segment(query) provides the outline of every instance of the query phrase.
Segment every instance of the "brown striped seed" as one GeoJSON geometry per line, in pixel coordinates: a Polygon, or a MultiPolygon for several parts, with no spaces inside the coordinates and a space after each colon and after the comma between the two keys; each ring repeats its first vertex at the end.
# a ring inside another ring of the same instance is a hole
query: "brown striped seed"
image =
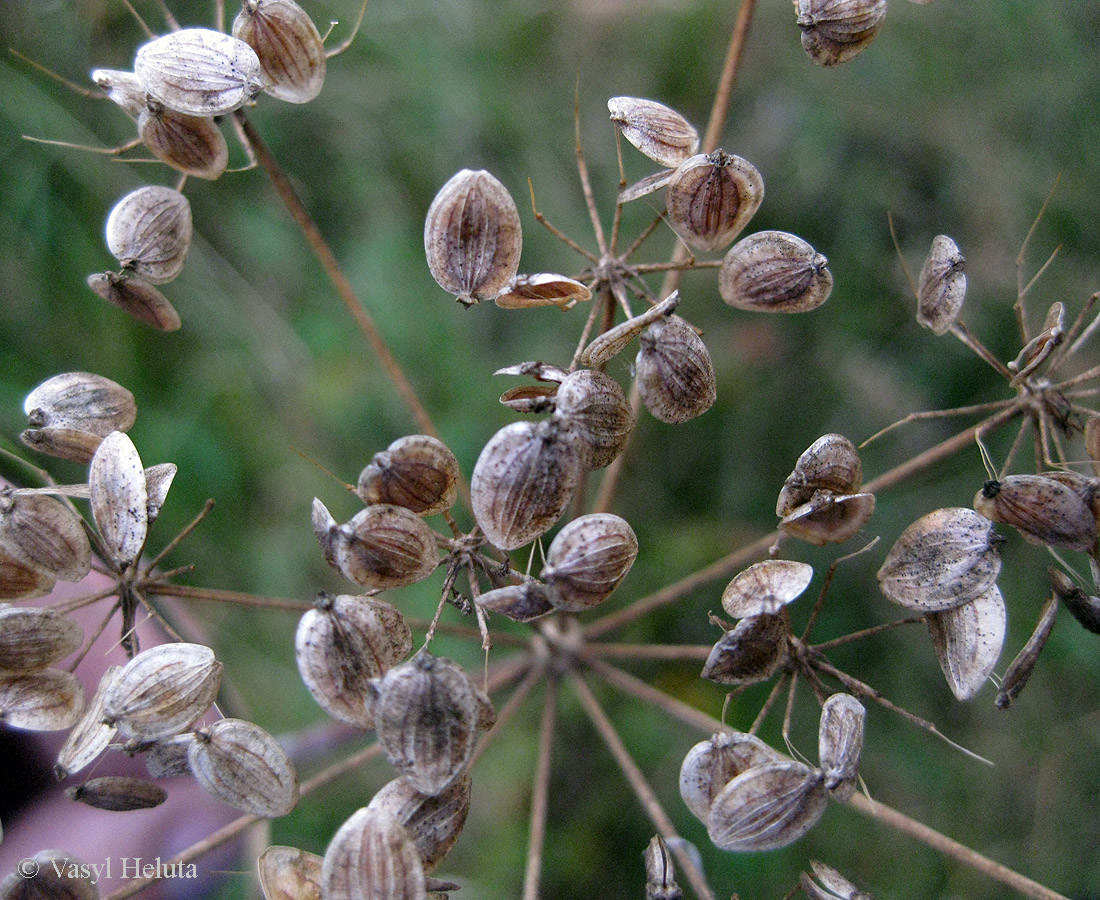
{"type": "Polygon", "coordinates": [[[614,97],[607,100],[610,117],[625,138],[647,157],[667,168],[676,168],[697,152],[699,139],[696,129],[681,115],[663,104],[650,100],[628,97],[614,97]]]}
{"type": "Polygon", "coordinates": [[[743,238],[726,253],[719,271],[719,292],[725,302],[733,307],[753,311],[791,313],[810,311],[824,303],[831,293],[833,278],[827,267],[827,259],[799,236],[780,231],[762,231],[743,238]]]}
{"type": "Polygon", "coordinates": [[[297,803],[299,791],[298,777],[294,768],[282,747],[272,735],[254,723],[234,718],[226,718],[197,731],[189,747],[189,762],[192,773],[203,789],[216,798],[248,814],[271,818],[288,814],[297,803]]]}
{"type": "Polygon", "coordinates": [[[763,180],[757,168],[741,157],[716,150],[712,153],[693,156],[679,166],[668,184],[666,202],[669,222],[678,235],[692,248],[707,251],[725,247],[742,231],[762,203],[764,192],[763,180]]]}
{"type": "Polygon", "coordinates": [[[176,277],[184,265],[192,237],[192,218],[190,206],[185,196],[175,190],[160,186],[145,186],[125,195],[112,209],[106,224],[106,241],[109,249],[125,270],[131,271],[151,284],[167,283],[176,277]]]}
{"type": "Polygon", "coordinates": [[[244,0],[243,6],[232,26],[232,35],[248,44],[255,51],[263,72],[263,91],[280,100],[293,103],[307,103],[321,92],[326,72],[326,55],[322,39],[315,25],[306,12],[293,0],[244,0]]]}
{"type": "Polygon", "coordinates": [[[797,23],[802,31],[801,42],[805,51],[812,61],[823,66],[835,65],[849,60],[866,48],[881,29],[887,9],[887,0],[796,0],[797,23]]]}

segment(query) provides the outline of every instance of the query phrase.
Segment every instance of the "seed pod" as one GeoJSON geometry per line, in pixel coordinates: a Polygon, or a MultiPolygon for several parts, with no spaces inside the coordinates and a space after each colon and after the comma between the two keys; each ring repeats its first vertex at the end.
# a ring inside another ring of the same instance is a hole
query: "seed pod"
{"type": "Polygon", "coordinates": [[[579,481],[582,465],[582,454],[575,436],[554,419],[538,422],[517,422],[500,429],[484,447],[476,463],[471,480],[471,498],[475,518],[490,543],[503,550],[517,549],[542,535],[559,519],[568,504],[579,481]]]}
{"type": "Polygon", "coordinates": [[[856,534],[867,523],[875,508],[875,496],[869,493],[834,495],[826,491],[819,491],[807,502],[791,510],[780,522],[779,528],[786,533],[817,546],[827,543],[842,543],[856,534]]]}
{"type": "Polygon", "coordinates": [[[178,330],[181,326],[181,320],[176,310],[160,291],[141,278],[123,273],[106,272],[89,276],[87,282],[90,289],[99,296],[124,311],[135,319],[156,329],[167,332],[178,330]]]}
{"type": "Polygon", "coordinates": [[[149,775],[155,778],[177,777],[192,774],[189,759],[191,745],[194,741],[194,733],[187,732],[154,741],[148,748],[145,757],[146,768],[149,775]]]}
{"type": "Polygon", "coordinates": [[[652,323],[640,337],[641,348],[635,362],[639,391],[648,410],[660,421],[671,424],[679,424],[697,417],[712,406],[716,398],[716,377],[709,353],[701,338],[683,319],[673,315],[652,323]]]}
{"type": "Polygon", "coordinates": [[[1098,525],[1091,503],[1084,500],[1078,492],[1061,480],[1047,475],[1012,475],[1000,480],[989,480],[976,495],[974,501],[974,509],[991,521],[1013,526],[1027,542],[1044,546],[1087,551],[1096,546],[1098,525]]]}
{"type": "Polygon", "coordinates": [[[825,774],[825,787],[836,800],[845,801],[854,793],[857,783],[858,769],[864,738],[865,707],[854,697],[845,693],[835,693],[828,698],[823,706],[819,728],[819,762],[825,774]]]}
{"type": "Polygon", "coordinates": [[[189,749],[189,763],[196,780],[209,794],[248,814],[271,818],[288,814],[297,803],[299,791],[297,774],[285,752],[276,739],[260,726],[240,719],[226,718],[196,732],[189,749]]]}
{"type": "Polygon", "coordinates": [[[722,605],[727,614],[735,618],[742,618],[764,614],[774,615],[804,592],[813,578],[813,567],[797,561],[773,559],[751,565],[733,578],[726,587],[721,598],[722,605]]]}
{"type": "MultiPolygon", "coordinates": [[[[816,861],[811,861],[810,864],[821,885],[816,884],[806,872],[800,875],[800,885],[809,900],[875,900],[872,896],[860,890],[833,868],[816,861]]],[[[916,2],[927,2],[927,0],[916,0],[916,2]]]]}
{"type": "Polygon", "coordinates": [[[102,776],[89,780],[83,784],[66,788],[65,793],[72,799],[94,808],[111,811],[127,811],[157,807],[167,799],[167,792],[160,786],[141,778],[125,776],[102,776]]]}
{"type": "Polygon", "coordinates": [[[260,884],[266,900],[322,900],[321,877],[323,858],[318,855],[287,846],[269,846],[259,857],[257,861],[260,884]]]}
{"type": "Polygon", "coordinates": [[[819,65],[830,66],[850,60],[868,46],[882,26],[887,9],[887,0],[796,0],[797,23],[802,31],[801,41],[803,48],[812,61],[819,65]]]}
{"type": "Polygon", "coordinates": [[[494,298],[505,291],[516,276],[522,247],[521,224],[514,200],[502,183],[486,171],[464,169],[457,173],[440,189],[429,208],[425,225],[425,250],[430,271],[439,285],[466,306],[494,298]]]}
{"type": "Polygon", "coordinates": [[[1058,595],[1056,591],[1045,602],[1035,629],[1024,646],[1007,668],[1001,682],[995,701],[998,708],[1006,708],[1017,698],[1029,679],[1054,625],[1058,608],[1058,595]]]}
{"type": "Polygon", "coordinates": [[[139,455],[132,441],[125,433],[116,431],[107,436],[96,450],[89,468],[89,480],[92,515],[113,563],[121,569],[127,568],[137,560],[145,543],[148,527],[148,496],[145,475],[139,455]]]}
{"type": "Polygon", "coordinates": [[[169,109],[157,100],[149,99],[138,114],[138,133],[142,142],[158,160],[187,175],[210,180],[217,179],[227,168],[229,155],[227,141],[213,118],[188,115],[169,109]]]}
{"type": "Polygon", "coordinates": [[[417,847],[425,872],[431,872],[448,854],[457,840],[465,823],[470,808],[471,784],[469,777],[464,775],[453,782],[447,789],[435,796],[426,795],[417,790],[407,778],[401,777],[389,782],[371,799],[368,808],[384,810],[405,827],[417,847]]]}
{"type": "Polygon", "coordinates": [[[0,723],[13,728],[37,731],[57,731],[69,728],[78,720],[83,709],[84,697],[80,683],[70,672],[46,667],[25,675],[11,676],[0,676],[0,723]]]}
{"type": "Polygon", "coordinates": [[[1052,568],[1048,571],[1051,577],[1054,590],[1058,597],[1080,624],[1089,631],[1100,634],[1100,598],[1093,596],[1089,596],[1061,572],[1052,568]]]}
{"type": "Polygon", "coordinates": [[[146,481],[147,501],[147,515],[149,526],[152,526],[159,514],[178,469],[177,465],[170,463],[163,463],[143,469],[146,481]]]}
{"type": "Polygon", "coordinates": [[[579,612],[597,605],[607,599],[630,570],[638,554],[637,538],[629,524],[619,516],[608,513],[597,513],[578,517],[564,526],[551,543],[540,578],[547,584],[550,600],[556,608],[571,612],[579,612]]]}
{"type": "Polygon", "coordinates": [[[264,91],[277,99],[293,103],[307,103],[320,93],[326,73],[326,55],[322,39],[315,25],[303,9],[293,0],[244,0],[243,7],[232,25],[232,35],[245,42],[255,50],[263,72],[264,91]]]}
{"type": "Polygon", "coordinates": [[[646,900],[681,900],[683,893],[675,879],[675,871],[672,857],[666,843],[660,835],[654,835],[643,854],[647,881],[646,888],[646,900]]]}
{"type": "Polygon", "coordinates": [[[124,110],[131,118],[137,118],[146,106],[148,94],[135,74],[126,71],[109,69],[97,69],[92,71],[90,77],[109,99],[124,110]]]}
{"type": "Polygon", "coordinates": [[[603,365],[624,349],[629,342],[651,324],[670,314],[679,305],[679,291],[675,291],[667,297],[647,309],[642,313],[606,331],[591,342],[580,355],[580,364],[595,368],[603,365]]]}
{"type": "Polygon", "coordinates": [[[945,334],[954,324],[964,302],[966,287],[965,260],[954,240],[945,235],[938,235],[933,240],[930,252],[923,265],[918,280],[918,304],[917,321],[937,335],[945,334]]]}
{"type": "Polygon", "coordinates": [[[1019,386],[1037,369],[1062,342],[1065,336],[1065,307],[1060,301],[1055,301],[1048,310],[1041,332],[1028,341],[1015,359],[1006,366],[1010,370],[1016,372],[1010,383],[1014,387],[1019,386]]]}
{"type": "Polygon", "coordinates": [[[18,870],[11,873],[0,884],[0,897],[4,900],[99,900],[99,891],[91,879],[93,867],[74,855],[62,850],[44,850],[19,863],[18,870]]]}
{"type": "Polygon", "coordinates": [[[39,567],[29,563],[0,546],[0,600],[25,599],[46,595],[51,592],[55,584],[55,579],[39,567]]]}
{"type": "Polygon", "coordinates": [[[527,622],[554,611],[555,606],[551,601],[549,589],[541,583],[533,580],[514,585],[509,585],[483,593],[477,599],[477,604],[485,609],[505,616],[515,621],[527,622]]]}
{"type": "Polygon", "coordinates": [[[76,619],[48,608],[0,607],[0,674],[10,675],[26,674],[46,667],[75,651],[83,642],[83,631],[76,619]]]}
{"type": "Polygon", "coordinates": [[[928,614],[926,620],[940,665],[955,696],[960,700],[967,700],[975,696],[993,670],[1002,648],[1007,626],[1006,610],[1000,590],[994,585],[978,597],[958,607],[928,614]]]}
{"type": "Polygon", "coordinates": [[[891,600],[905,607],[925,612],[934,612],[954,608],[978,597],[994,585],[1001,566],[999,547],[1003,542],[988,519],[971,510],[963,508],[944,508],[926,514],[909,526],[891,549],[877,575],[883,593],[891,600]]]}
{"type": "Polygon", "coordinates": [[[567,423],[578,439],[586,468],[599,469],[609,465],[624,449],[635,424],[635,414],[619,383],[600,371],[581,369],[567,375],[554,396],[555,416],[567,423]]]}
{"type": "Polygon", "coordinates": [[[733,852],[757,852],[786,846],[799,838],[820,819],[827,804],[824,774],[799,762],[782,760],[753,767],[736,777],[715,797],[707,819],[708,834],[715,845],[721,849],[733,852]]]}
{"type": "Polygon", "coordinates": [[[102,376],[84,372],[72,372],[56,375],[42,383],[29,393],[24,402],[24,411],[28,418],[28,429],[20,438],[30,446],[47,448],[57,443],[65,445],[64,437],[51,439],[37,435],[31,437],[31,432],[74,431],[82,433],[77,442],[82,452],[62,457],[81,463],[90,463],[95,447],[85,453],[83,449],[89,442],[84,436],[95,437],[95,445],[113,431],[129,431],[136,419],[136,404],[132,393],[117,383],[102,376]]]}
{"type": "Polygon", "coordinates": [[[263,87],[260,61],[251,47],[243,41],[229,35],[203,28],[189,28],[172,32],[145,44],[138,49],[133,70],[147,93],[173,111],[194,116],[217,116],[229,113],[251,101],[263,87]]]}
{"type": "Polygon", "coordinates": [[[531,385],[524,385],[504,391],[499,400],[502,404],[517,412],[524,413],[543,413],[554,410],[554,398],[555,388],[547,386],[531,385]]]}
{"type": "Polygon", "coordinates": [[[670,225],[689,246],[704,251],[725,247],[739,234],[758,209],[764,197],[763,178],[749,161],[716,149],[713,153],[693,156],[681,164],[668,184],[666,203],[670,225]]]}
{"type": "Polygon", "coordinates": [[[554,305],[565,311],[570,309],[579,302],[591,300],[591,290],[581,282],[565,276],[549,273],[539,273],[532,275],[517,275],[502,293],[495,298],[496,305],[502,308],[516,309],[554,305]]]}
{"type": "Polygon", "coordinates": [[[434,656],[422,649],[406,663],[395,667],[374,682],[378,694],[375,706],[376,731],[385,755],[419,792],[436,796],[461,776],[469,760],[479,733],[491,725],[494,717],[491,703],[461,666],[449,659],[434,656]]]}
{"type": "Polygon", "coordinates": [[[324,900],[426,900],[425,875],[416,845],[406,829],[384,810],[363,807],[354,813],[336,832],[324,854],[321,877],[321,894],[324,900]]]}
{"type": "Polygon", "coordinates": [[[818,439],[800,455],[794,469],[785,481],[777,503],[776,512],[778,516],[784,516],[798,506],[810,500],[816,492],[824,490],[836,494],[848,494],[857,492],[862,484],[862,465],[857,450],[850,440],[840,434],[826,434],[818,439]]]}
{"type": "Polygon", "coordinates": [[[751,768],[778,760],[776,752],[756,736],[740,732],[718,732],[709,739],[694,745],[685,757],[680,770],[679,783],[681,797],[694,815],[705,823],[714,799],[731,780],[751,768]]]}
{"type": "Polygon", "coordinates": [[[789,657],[789,645],[790,625],[783,615],[758,615],[743,618],[732,631],[726,632],[713,648],[701,673],[701,677],[725,685],[753,684],[768,679],[786,663],[789,657]]]}
{"type": "Polygon", "coordinates": [[[407,509],[389,504],[375,504],[367,507],[333,532],[332,546],[336,568],[348,579],[367,588],[385,589],[407,585],[423,580],[431,575],[439,561],[434,532],[419,516],[407,509]]]}
{"type": "Polygon", "coordinates": [[[794,313],[810,311],[823,304],[830,294],[834,282],[826,258],[800,237],[781,231],[762,231],[743,238],[726,253],[719,271],[719,292],[725,302],[733,307],[752,311],[794,313]]]}
{"type": "Polygon", "coordinates": [[[625,138],[648,158],[667,168],[676,168],[697,152],[699,139],[696,129],[681,115],[663,104],[650,100],[628,97],[614,97],[607,100],[610,117],[625,138]]]}
{"type": "Polygon", "coordinates": [[[104,694],[104,721],[117,725],[121,737],[152,741],[177,734],[204,715],[213,703],[219,689],[223,667],[208,647],[191,643],[172,643],[155,646],[139,653],[127,663],[118,677],[104,694]]]}
{"type": "Polygon", "coordinates": [[[295,653],[299,672],[310,693],[322,708],[336,719],[366,729],[373,727],[373,694],[369,687],[369,680],[380,676],[405,657],[412,649],[412,633],[403,616],[394,607],[378,598],[320,593],[313,609],[303,615],[296,632],[295,653]]]}
{"type": "Polygon", "coordinates": [[[456,501],[460,470],[456,457],[442,441],[427,435],[412,435],[397,439],[384,451],[375,454],[360,474],[356,493],[367,504],[386,503],[404,507],[422,516],[432,515],[450,508],[456,501]]]}
{"type": "Polygon", "coordinates": [[[106,223],[106,240],[109,249],[123,267],[153,284],[165,283],[174,279],[182,269],[190,246],[192,231],[191,207],[185,196],[175,190],[160,186],[145,186],[125,195],[112,209],[106,223]]]}
{"type": "Polygon", "coordinates": [[[0,546],[13,555],[31,565],[36,566],[54,578],[72,582],[79,581],[89,572],[91,563],[91,548],[80,517],[53,497],[40,494],[22,494],[0,491],[0,546]]]}
{"type": "Polygon", "coordinates": [[[107,747],[117,731],[115,725],[104,723],[104,695],[122,671],[122,666],[112,665],[105,670],[91,699],[85,706],[80,718],[67,737],[59,752],[54,771],[58,779],[64,779],[80,771],[96,759],[107,747]]]}

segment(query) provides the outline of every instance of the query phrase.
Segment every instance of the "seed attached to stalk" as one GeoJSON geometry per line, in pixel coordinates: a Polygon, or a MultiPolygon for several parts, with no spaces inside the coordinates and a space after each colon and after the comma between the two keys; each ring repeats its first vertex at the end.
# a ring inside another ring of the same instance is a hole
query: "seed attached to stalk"
{"type": "Polygon", "coordinates": [[[930,252],[923,265],[918,280],[918,306],[917,321],[937,335],[945,334],[956,321],[965,298],[966,287],[965,260],[954,240],[946,235],[938,235],[933,240],[930,252]]]}
{"type": "Polygon", "coordinates": [[[326,72],[326,55],[322,39],[315,25],[306,12],[293,0],[244,0],[243,7],[232,25],[232,35],[248,44],[256,53],[263,72],[263,91],[277,99],[297,104],[309,102],[321,92],[326,72]]]}
{"type": "Polygon", "coordinates": [[[709,351],[694,329],[678,316],[673,315],[655,321],[640,336],[641,347],[635,361],[638,386],[642,400],[651,413],[660,421],[671,424],[681,424],[697,417],[707,411],[716,400],[716,378],[709,351]]]}
{"type": "Polygon", "coordinates": [[[742,157],[716,150],[709,154],[699,154],[688,159],[679,166],[668,185],[666,202],[669,222],[678,235],[691,247],[705,251],[725,247],[741,232],[760,206],[764,195],[763,179],[757,169],[742,157]]]}
{"type": "Polygon", "coordinates": [[[607,101],[610,117],[625,138],[647,157],[667,168],[676,168],[697,152],[699,139],[696,129],[681,115],[663,104],[650,100],[628,97],[613,97],[607,101]]]}
{"type": "Polygon", "coordinates": [[[866,48],[881,29],[887,10],[887,0],[796,0],[797,23],[802,32],[801,40],[803,48],[812,61],[823,66],[835,65],[849,60],[866,48]]]}
{"type": "Polygon", "coordinates": [[[135,273],[149,283],[160,284],[173,280],[182,269],[191,243],[192,231],[191,209],[186,197],[172,189],[159,186],[146,186],[127,194],[112,209],[106,224],[106,239],[108,247],[124,269],[135,273]]]}

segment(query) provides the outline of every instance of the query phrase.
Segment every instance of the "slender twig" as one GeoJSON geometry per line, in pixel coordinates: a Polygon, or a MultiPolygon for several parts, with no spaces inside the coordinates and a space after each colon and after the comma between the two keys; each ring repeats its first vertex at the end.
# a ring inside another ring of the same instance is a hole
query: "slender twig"
{"type": "Polygon", "coordinates": [[[906,625],[924,623],[925,616],[915,616],[866,628],[843,636],[838,638],[813,645],[813,650],[822,652],[884,632],[906,625]]]}
{"type": "Polygon", "coordinates": [[[691,661],[704,660],[710,655],[711,647],[704,645],[631,644],[607,643],[586,643],[585,647],[587,652],[595,656],[611,658],[617,658],[678,661],[691,661]]]}
{"type": "Polygon", "coordinates": [[[493,726],[480,738],[472,753],[468,764],[471,768],[490,743],[510,720],[534,687],[545,675],[541,664],[532,665],[529,658],[517,658],[515,667],[510,673],[513,680],[523,675],[523,680],[497,713],[493,726]]]}
{"type": "Polygon", "coordinates": [[[146,586],[145,590],[152,596],[169,596],[200,600],[231,603],[241,605],[304,612],[312,608],[312,604],[294,600],[269,597],[229,590],[162,583],[154,583],[146,586]]]}
{"type": "Polygon", "coordinates": [[[556,722],[558,683],[557,678],[549,678],[547,682],[547,689],[541,721],[537,761],[532,787],[530,831],[523,888],[523,900],[538,900],[543,848],[545,843],[553,739],[556,722]]]}

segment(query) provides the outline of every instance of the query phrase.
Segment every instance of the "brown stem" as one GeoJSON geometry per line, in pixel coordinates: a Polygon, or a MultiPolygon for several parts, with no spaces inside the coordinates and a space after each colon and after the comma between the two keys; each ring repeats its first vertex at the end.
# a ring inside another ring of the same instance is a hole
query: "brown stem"
{"type": "Polygon", "coordinates": [[[722,130],[727,119],[730,102],[751,24],[756,0],[742,0],[731,36],[702,145],[702,152],[709,153],[717,148],[722,130]]]}
{"type": "Polygon", "coordinates": [[[312,608],[313,604],[294,600],[265,597],[237,591],[162,583],[146,584],[143,589],[151,596],[169,596],[218,602],[234,603],[240,605],[289,610],[299,612],[305,612],[312,608]]]}
{"type": "Polygon", "coordinates": [[[613,643],[586,643],[585,650],[592,655],[601,657],[656,660],[689,661],[706,660],[711,652],[711,646],[701,645],[627,644],[613,643]]]}
{"type": "Polygon", "coordinates": [[[538,895],[546,830],[553,737],[556,723],[558,680],[550,677],[547,681],[547,689],[541,722],[537,765],[533,780],[529,840],[523,888],[523,900],[538,900],[538,895]]]}
{"type": "Polygon", "coordinates": [[[646,682],[604,661],[586,653],[583,658],[586,665],[615,687],[643,702],[660,708],[674,718],[690,723],[705,730],[716,731],[722,728],[719,722],[708,715],[652,686],[646,682]]]}

